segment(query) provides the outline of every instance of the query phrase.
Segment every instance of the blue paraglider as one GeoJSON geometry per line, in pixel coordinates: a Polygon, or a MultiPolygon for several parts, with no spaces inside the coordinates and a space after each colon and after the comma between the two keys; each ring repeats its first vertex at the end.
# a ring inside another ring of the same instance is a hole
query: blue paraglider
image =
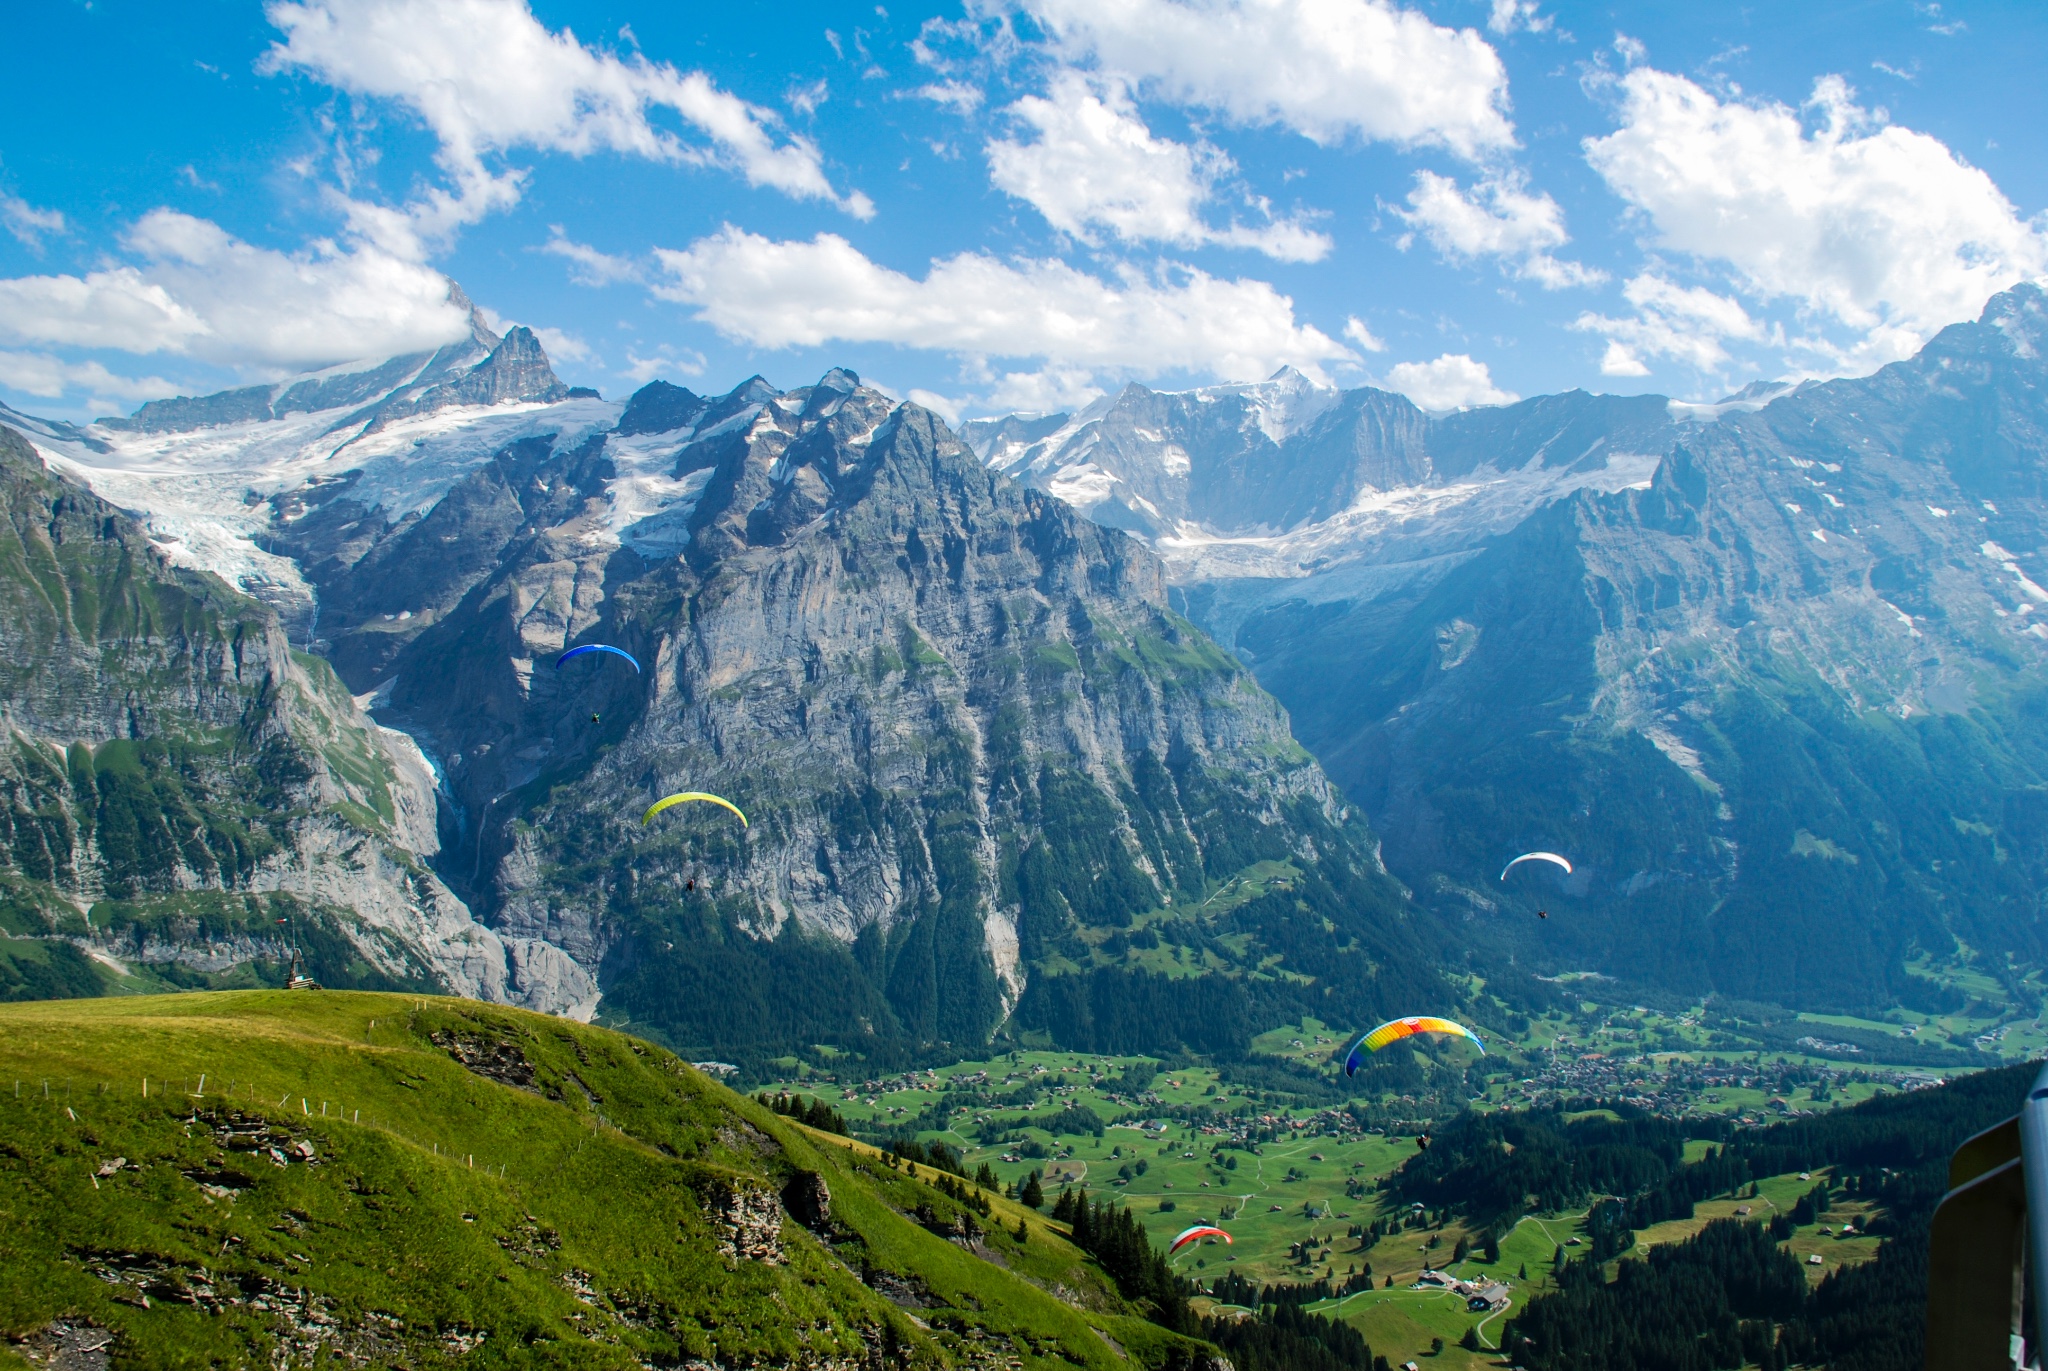
{"type": "Polygon", "coordinates": [[[637,673],[641,672],[640,664],[632,655],[617,647],[606,644],[588,644],[569,649],[560,655],[555,664],[558,670],[565,663],[573,658],[589,653],[609,653],[617,655],[627,661],[637,673]]]}

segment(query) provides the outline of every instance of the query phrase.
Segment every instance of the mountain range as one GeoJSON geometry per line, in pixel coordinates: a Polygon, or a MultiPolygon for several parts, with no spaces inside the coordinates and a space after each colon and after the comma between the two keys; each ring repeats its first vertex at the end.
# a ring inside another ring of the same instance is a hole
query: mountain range
{"type": "MultiPolygon", "coordinates": [[[[717,398],[655,383],[622,405],[562,395],[550,372],[528,371],[521,399],[411,411],[375,427],[388,402],[344,386],[348,406],[279,417],[190,402],[153,427],[74,433],[23,421],[56,470],[116,490],[146,511],[167,574],[233,577],[356,696],[355,729],[433,778],[435,830],[413,847],[468,920],[512,949],[555,949],[602,990],[605,1014],[688,1048],[753,1060],[816,1043],[850,1045],[879,1058],[978,1047],[1000,1029],[1104,1049],[1231,1049],[1269,1022],[1310,1012],[1387,1012],[1437,978],[1436,961],[1354,807],[1344,802],[1248,672],[1169,606],[1159,561],[1139,543],[985,467],[931,412],[894,401],[843,370],[786,393],[756,378],[717,398]],[[747,811],[749,826],[687,808],[647,826],[640,814],[655,797],[683,788],[717,791],[747,811]],[[553,665],[565,647],[595,640],[624,648],[639,666],[609,656],[553,665]]],[[[457,393],[514,347],[516,330],[436,393],[457,393]]],[[[164,941],[158,961],[189,964],[200,947],[164,941]]],[[[239,882],[223,873],[186,883],[229,894],[239,882]]],[[[584,1007],[568,973],[549,992],[584,1007]]]]}
{"type": "MultiPolygon", "coordinates": [[[[100,855],[65,866],[14,840],[15,931],[151,974],[217,978],[276,961],[277,939],[218,937],[199,910],[302,898],[332,965],[606,1017],[677,1045],[752,1060],[828,1042],[886,1059],[1015,1038],[1110,1050],[1232,1050],[1261,1028],[1308,1013],[1350,1023],[1426,1000],[1485,1018],[1545,992],[1533,978],[1593,972],[1636,994],[1720,994],[1825,1010],[1938,999],[1931,969],[1968,963],[2021,999],[2039,965],[2048,819],[2042,427],[2048,300],[2020,286],[1907,361],[1863,379],[1752,388],[1714,406],[1576,393],[1442,415],[1371,387],[1339,392],[1297,375],[1171,394],[1133,386],[1078,413],[947,424],[840,371],[786,392],[756,377],[717,397],[655,381],[622,404],[562,387],[530,331],[484,326],[455,348],[144,409],[84,428],[0,413],[25,441],[6,467],[24,550],[1,576],[23,605],[50,597],[34,530],[90,510],[96,595],[139,574],[211,612],[55,617],[20,643],[15,662],[88,661],[69,710],[48,708],[33,668],[5,686],[20,773],[7,796],[15,834],[107,823],[106,768],[87,787],[53,759],[161,746],[153,799],[168,834],[212,832],[237,805],[269,825],[259,860],[160,856],[125,878],[100,855]],[[642,826],[650,801],[685,787],[729,796],[749,826],[689,806],[642,826]],[[294,748],[290,802],[253,803],[263,746],[294,748]],[[121,942],[99,911],[148,903],[153,933],[121,942]],[[1568,854],[1570,877],[1499,869],[1534,847],[1568,854]],[[588,641],[623,647],[642,669],[614,657],[554,658],[588,641]]],[[[22,985],[55,975],[13,942],[22,985]]]]}
{"type": "Polygon", "coordinates": [[[1474,947],[1548,975],[1583,969],[1683,995],[1714,992],[1811,1008],[1869,1008],[1927,997],[1926,962],[1966,958],[2023,998],[2026,967],[2040,967],[2048,806],[2043,666],[2048,663],[2048,544],[2042,535],[2048,299],[2024,285],[1992,299],[1979,320],[1946,328],[1917,356],[1862,379],[1754,387],[1713,406],[1575,392],[1460,413],[1425,415],[1402,397],[1369,389],[1335,392],[1287,371],[1264,383],[1162,395],[1134,385],[1078,414],[972,422],[963,434],[990,464],[1147,540],[1165,560],[1179,606],[1252,669],[1289,711],[1296,734],[1384,836],[1388,867],[1474,947]],[[1534,848],[1571,854],[1573,875],[1497,877],[1509,857],[1534,848]]]}

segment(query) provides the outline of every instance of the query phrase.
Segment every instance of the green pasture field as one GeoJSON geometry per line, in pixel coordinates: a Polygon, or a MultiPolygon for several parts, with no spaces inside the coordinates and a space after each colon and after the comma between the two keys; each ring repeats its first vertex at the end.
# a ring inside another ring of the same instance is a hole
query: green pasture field
{"type": "MultiPolygon", "coordinates": [[[[1172,1260],[1177,1272],[1204,1284],[1232,1270],[1257,1284],[1330,1278],[1335,1284],[1369,1263],[1375,1287],[1311,1307],[1354,1323],[1372,1346],[1396,1364],[1422,1356],[1439,1336],[1445,1351],[1424,1364],[1440,1367],[1491,1365],[1492,1353],[1470,1354],[1456,1345],[1469,1326],[1490,1349],[1512,1312],[1548,1286],[1556,1250],[1577,1251],[1586,1211],[1527,1217],[1501,1239],[1501,1261],[1451,1261],[1458,1239],[1479,1240],[1456,1223],[1434,1231],[1398,1230],[1365,1249],[1345,1232],[1387,1216],[1377,1182],[1418,1151],[1413,1138],[1286,1129],[1274,1140],[1248,1149],[1165,1116],[1165,1108],[1110,1098],[1110,1087],[1146,1059],[1054,1051],[1024,1051],[935,1069],[903,1089],[870,1095],[793,1072],[784,1087],[826,1100],[858,1131],[886,1134],[945,1098],[947,1084],[986,1071],[985,1089],[1000,1094],[1026,1082],[1065,1082],[1027,1108],[956,1114],[949,1129],[917,1134],[958,1148],[970,1172],[986,1162],[1007,1186],[1041,1172],[1049,1206],[1064,1183],[1125,1201],[1160,1248],[1196,1221],[1225,1222],[1234,1242],[1192,1245],[1172,1260]],[[1449,1293],[1410,1289],[1425,1266],[1466,1279],[1497,1278],[1511,1287],[1511,1305],[1495,1315],[1472,1314],[1449,1293]],[[1021,1121],[1073,1105],[1089,1109],[1106,1123],[1102,1135],[1050,1133],[1021,1121]],[[992,1124],[1008,1140],[984,1145],[981,1133],[992,1124]],[[1108,1122],[1135,1113],[1149,1128],[1108,1122]],[[1307,1264],[1292,1255],[1312,1242],[1307,1264]]],[[[1815,1182],[1793,1175],[1765,1179],[1755,1199],[1703,1201],[1692,1220],[1661,1224],[1638,1234],[1637,1253],[1690,1237],[1712,1218],[1739,1216],[1761,1221],[1790,1208],[1815,1182]]],[[[1212,1067],[1190,1066],[1157,1074],[1149,1089],[1167,1104],[1208,1104],[1224,1112],[1251,1102],[1257,1114],[1289,1122],[1312,1118],[1317,1109],[1286,1109],[1224,1082],[1212,1067]]],[[[1782,1095],[1724,1086],[1704,1091],[1689,1103],[1698,1111],[1771,1117],[1770,1099],[1798,1111],[1840,1108],[1891,1087],[1838,1082],[1819,1099],[1811,1086],[1782,1095]]],[[[1788,1245],[1815,1284],[1829,1271],[1873,1258],[1878,1240],[1823,1233],[1862,1210],[1841,1202],[1819,1222],[1800,1229],[1788,1245]]],[[[1589,1005],[1582,1019],[1533,1024],[1530,1039],[1558,1033],[1583,1041],[1590,1020],[1616,1052],[1627,1046],[1625,1032],[1610,1022],[1620,1012],[1646,1037],[1696,1032],[1682,1018],[1589,1005]]],[[[1341,1031],[1312,1019],[1261,1034],[1255,1050],[1326,1072],[1347,1041],[1341,1031]]],[[[1660,1066],[1676,1060],[1755,1060],[1754,1055],[1695,1051],[1659,1053],[1660,1066]]],[[[1497,1082],[1473,1107],[1509,1106],[1511,1083],[1497,1082]]],[[[1492,1049],[1508,1071],[1522,1043],[1492,1049]]],[[[1697,1140],[1686,1147],[1688,1160],[1697,1160],[1710,1144],[1697,1140]]]]}

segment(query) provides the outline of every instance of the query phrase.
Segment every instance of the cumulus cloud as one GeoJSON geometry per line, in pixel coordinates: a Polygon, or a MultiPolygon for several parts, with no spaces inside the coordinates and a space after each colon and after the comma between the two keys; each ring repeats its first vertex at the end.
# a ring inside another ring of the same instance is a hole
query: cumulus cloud
{"type": "Polygon", "coordinates": [[[67,230],[66,217],[57,210],[39,208],[14,195],[0,192],[0,222],[14,238],[32,251],[40,253],[43,235],[60,234],[67,230]]]}
{"type": "Polygon", "coordinates": [[[272,0],[265,13],[286,38],[264,55],[264,70],[300,70],[344,91],[404,104],[425,123],[440,143],[438,156],[455,189],[431,193],[401,214],[353,204],[357,231],[377,236],[388,249],[419,255],[408,237],[429,239],[517,201],[523,173],[492,170],[486,159],[520,148],[584,155],[606,151],[674,164],[720,165],[793,198],[827,200],[859,218],[872,216],[872,202],[858,191],[842,196],[831,186],[815,143],[783,128],[776,114],[719,89],[703,72],[683,72],[635,53],[624,57],[586,47],[567,28],[553,33],[536,19],[524,0],[272,0]],[[682,120],[696,135],[690,140],[657,125],[653,116],[662,110],[682,120]]]}
{"type": "Polygon", "coordinates": [[[1207,144],[1191,146],[1153,136],[1119,81],[1093,81],[1079,72],[1065,69],[1054,76],[1047,97],[1028,96],[1009,107],[1009,113],[1035,133],[1033,141],[991,140],[986,149],[995,186],[1032,204],[1054,228],[1088,242],[1094,229],[1105,229],[1125,242],[1163,242],[1185,247],[1212,244],[1252,248],[1284,261],[1318,261],[1333,247],[1327,236],[1286,220],[1215,228],[1200,213],[1221,178],[1236,170],[1228,155],[1207,144]]]}
{"type": "Polygon", "coordinates": [[[1866,371],[1912,353],[1941,326],[1975,315],[1990,295],[2048,267],[2048,243],[2038,225],[2023,220],[1987,174],[1965,163],[1937,138],[1885,123],[1854,104],[1853,92],[1836,76],[1817,82],[1810,106],[1819,122],[1809,134],[1797,111],[1782,105],[1724,101],[1683,77],[1640,66],[1619,79],[1619,128],[1584,145],[1590,163],[1616,192],[1643,214],[1658,244],[1730,270],[1741,289],[1763,300],[1790,299],[1816,327],[1831,324],[1854,334],[1845,345],[1817,336],[1804,341],[1843,371],[1866,371]]]}
{"type": "Polygon", "coordinates": [[[1633,318],[1616,319],[1588,312],[1576,319],[1574,328],[1601,334],[1610,340],[1600,367],[1604,375],[1633,377],[1650,374],[1643,357],[1670,357],[1703,372],[1720,372],[1733,360],[1724,345],[1725,340],[1761,341],[1767,336],[1763,325],[1751,317],[1739,301],[1703,287],[1682,287],[1654,273],[1644,273],[1627,282],[1623,297],[1638,310],[1633,318]]]}
{"type": "Polygon", "coordinates": [[[981,357],[1042,358],[1059,366],[1093,372],[1156,374],[1180,369],[1232,380],[1261,378],[1286,363],[1319,377],[1323,362],[1352,356],[1347,348],[1294,318],[1292,301],[1262,281],[1222,280],[1193,269],[1106,281],[1055,260],[1009,263],[981,253],[965,253],[933,263],[922,280],[881,266],[837,235],[821,234],[809,241],[776,241],[729,226],[680,250],[656,250],[666,280],[654,293],[696,308],[696,317],[733,339],[764,347],[817,346],[832,342],[889,343],[981,357]]]}
{"type": "Polygon", "coordinates": [[[449,281],[437,271],[365,244],[346,249],[324,241],[296,255],[251,246],[206,220],[163,208],[146,215],[125,236],[125,245],[141,262],[103,268],[85,275],[42,275],[0,280],[0,337],[27,343],[189,356],[218,363],[290,368],[427,350],[461,337],[469,326],[466,312],[451,302],[449,281]]]}
{"type": "MultiPolygon", "coordinates": [[[[1469,159],[1514,144],[1505,70],[1498,55],[1476,31],[1440,27],[1419,11],[1398,8],[1384,0],[1019,0],[1064,58],[1127,76],[1165,99],[1215,110],[1242,124],[1284,126],[1325,145],[1353,137],[1412,146],[1440,146],[1469,159]]],[[[1003,7],[1005,0],[982,0],[985,11],[1003,7]]]]}
{"type": "Polygon", "coordinates": [[[1496,386],[1485,363],[1476,361],[1468,355],[1447,353],[1430,362],[1404,362],[1392,367],[1386,375],[1386,388],[1408,396],[1419,408],[1436,412],[1510,403],[1520,397],[1496,386]]]}
{"type": "Polygon", "coordinates": [[[117,375],[97,361],[69,362],[47,353],[0,350],[0,387],[50,399],[70,393],[87,392],[95,396],[121,400],[144,400],[175,394],[178,387],[158,376],[134,378],[117,375]]]}
{"type": "MultiPolygon", "coordinates": [[[[1604,281],[1606,273],[1555,257],[1552,251],[1568,242],[1562,208],[1547,194],[1530,194],[1520,178],[1510,173],[1491,174],[1466,192],[1452,178],[1421,170],[1407,199],[1409,208],[1394,211],[1443,254],[1456,260],[1496,257],[1511,274],[1531,280],[1550,290],[1604,281]]],[[[1399,244],[1405,251],[1411,234],[1399,244]]]]}

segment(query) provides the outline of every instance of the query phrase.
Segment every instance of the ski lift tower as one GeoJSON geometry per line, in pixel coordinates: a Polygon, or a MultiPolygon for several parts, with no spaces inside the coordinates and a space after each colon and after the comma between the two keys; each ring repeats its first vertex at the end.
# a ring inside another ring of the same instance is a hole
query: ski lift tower
{"type": "Polygon", "coordinates": [[[318,981],[304,973],[302,954],[296,932],[295,916],[289,916],[285,921],[290,929],[291,955],[285,989],[290,990],[317,990],[322,988],[318,981]]]}

